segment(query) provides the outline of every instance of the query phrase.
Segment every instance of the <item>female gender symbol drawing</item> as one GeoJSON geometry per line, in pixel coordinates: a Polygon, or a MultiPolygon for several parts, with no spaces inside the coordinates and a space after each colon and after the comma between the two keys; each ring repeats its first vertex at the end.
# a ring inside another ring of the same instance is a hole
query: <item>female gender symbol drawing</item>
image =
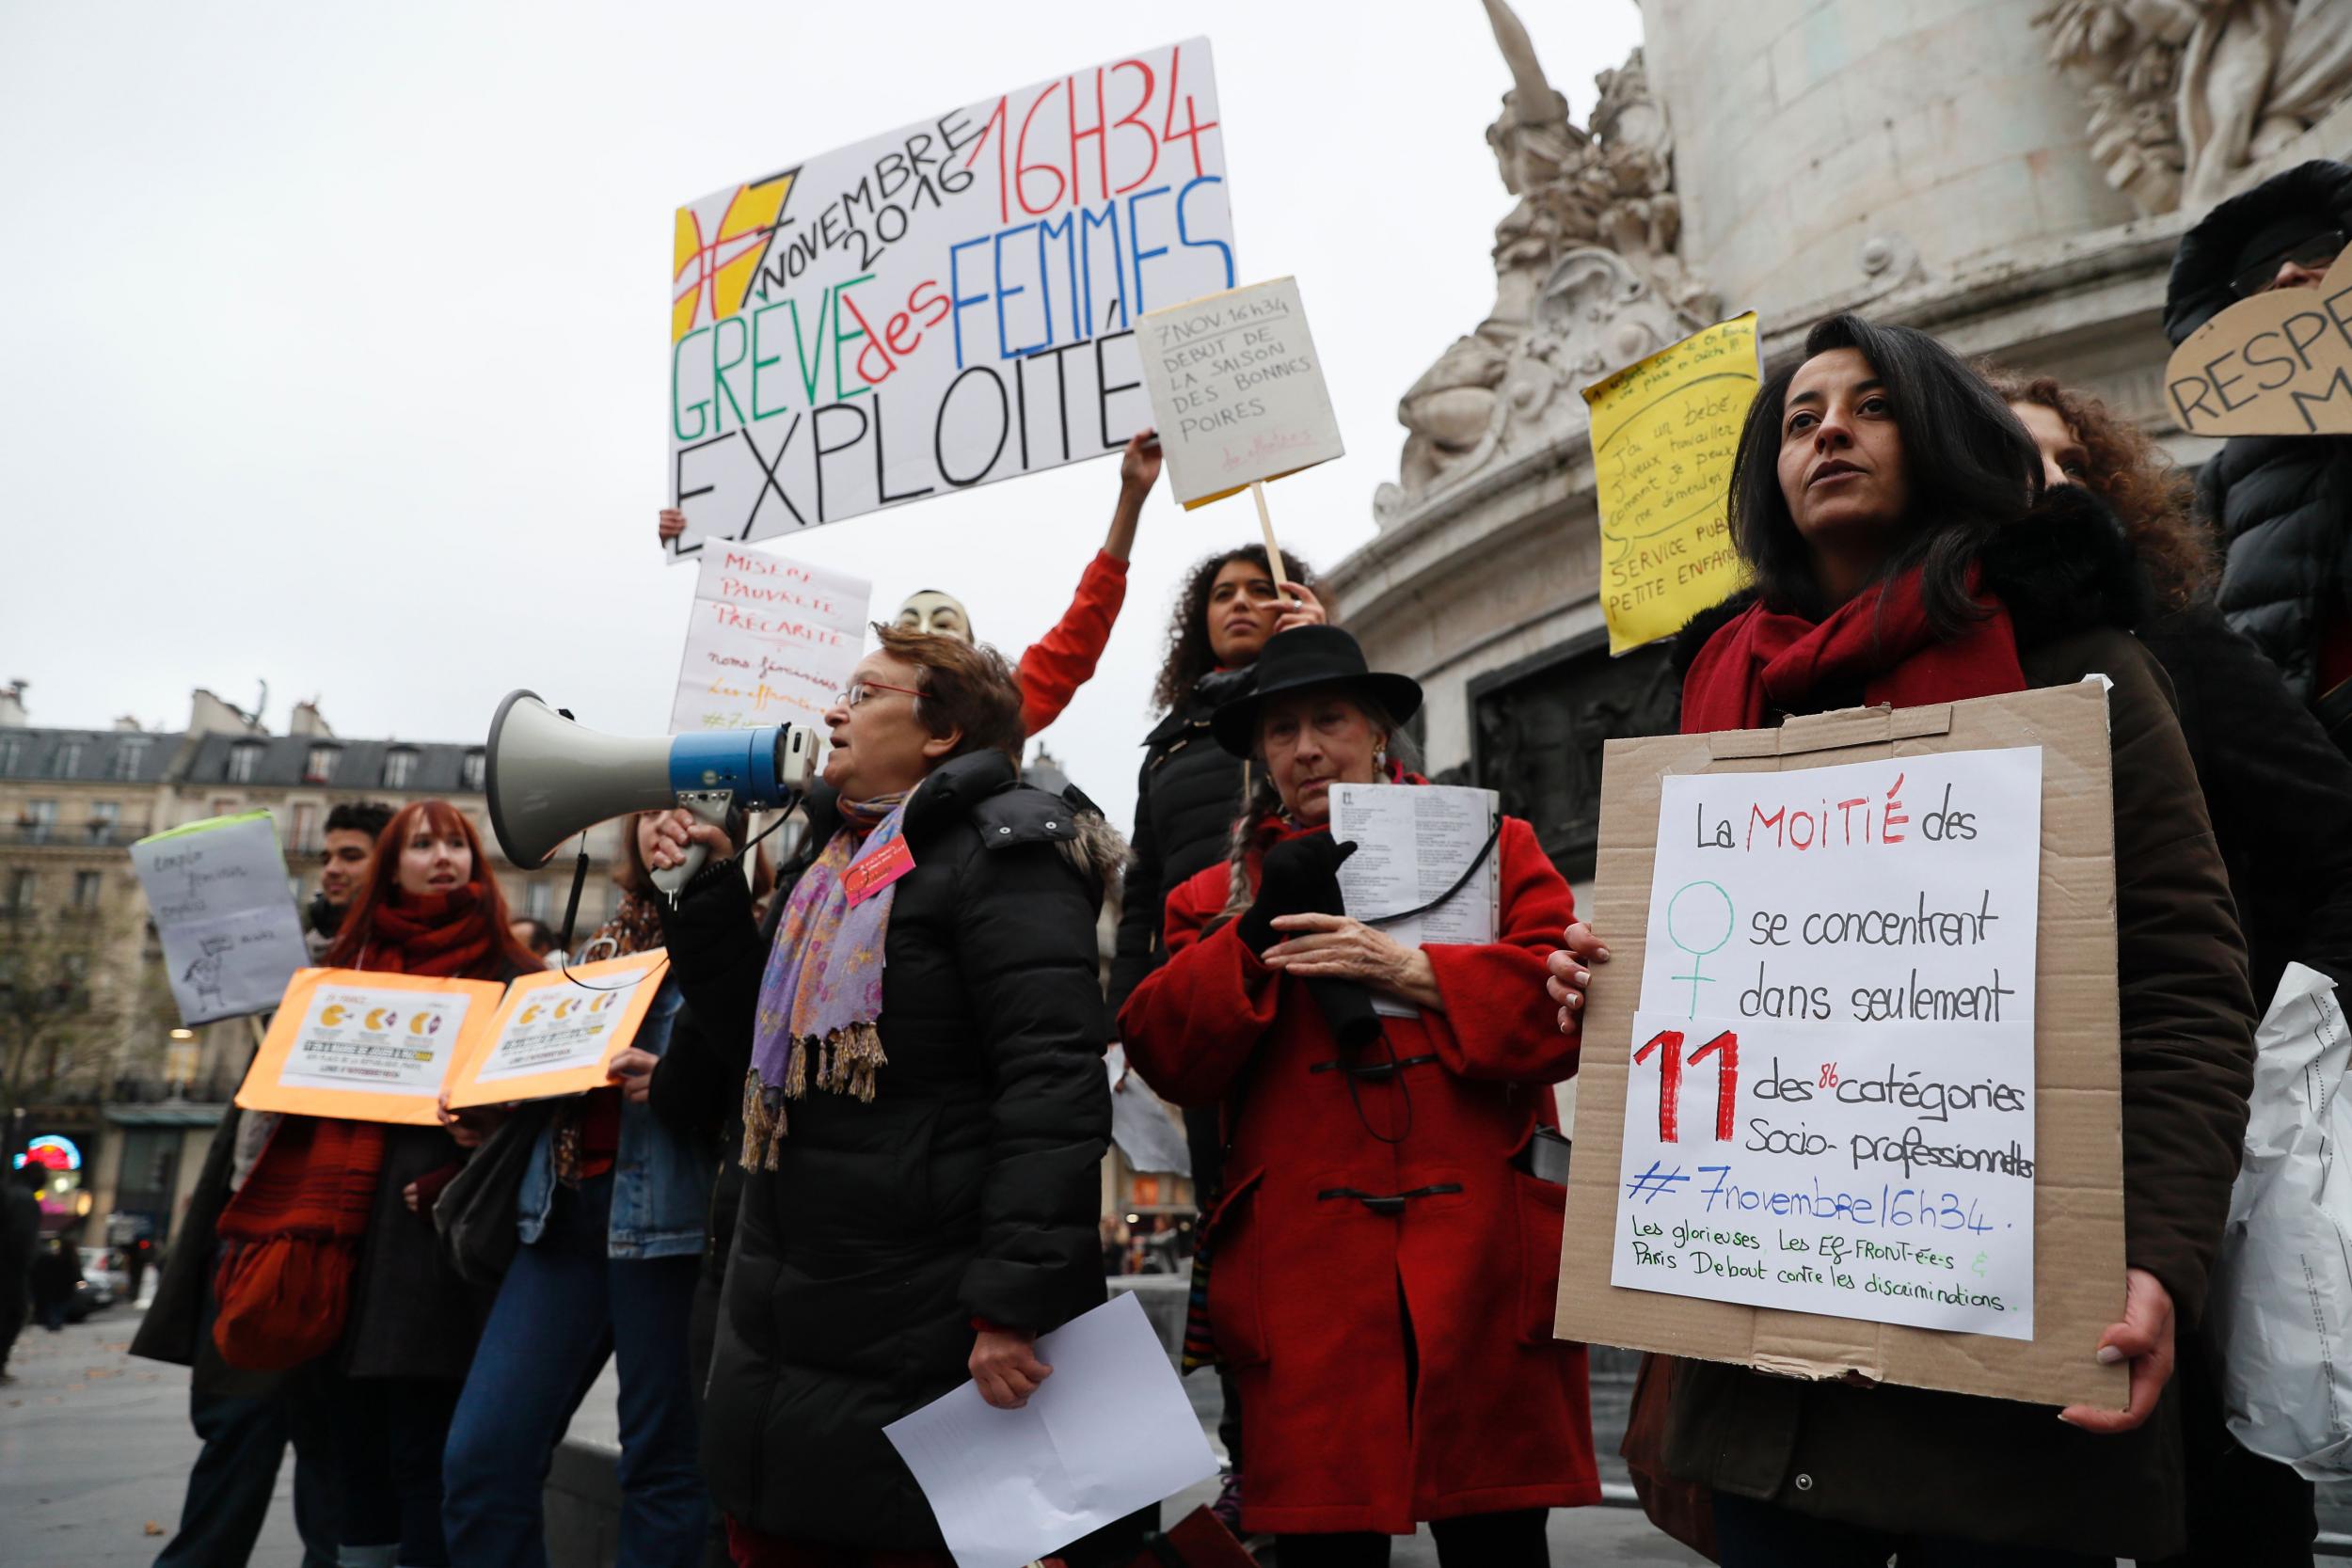
{"type": "Polygon", "coordinates": [[[1735,912],[1727,893],[1713,881],[1695,881],[1678,890],[1670,901],[1666,916],[1668,934],[1675,946],[1691,957],[1690,974],[1669,976],[1692,983],[1690,1014],[1693,1019],[1698,1011],[1699,984],[1714,983],[1713,977],[1704,976],[1702,959],[1727,943],[1735,925],[1735,912]]]}

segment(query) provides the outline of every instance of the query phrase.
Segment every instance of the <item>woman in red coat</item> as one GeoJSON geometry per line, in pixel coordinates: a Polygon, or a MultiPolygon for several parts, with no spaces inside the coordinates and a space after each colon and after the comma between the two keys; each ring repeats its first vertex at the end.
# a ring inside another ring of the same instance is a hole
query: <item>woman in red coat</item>
{"type": "Polygon", "coordinates": [[[1597,1501],[1583,1349],[1550,1337],[1565,1190],[1531,1174],[1536,1129],[1558,1125],[1550,1085],[1576,1071],[1577,1049],[1560,1040],[1536,984],[1572,899],[1526,823],[1506,817],[1500,828],[1500,941],[1411,948],[1339,912],[1336,847],[1327,832],[1331,784],[1406,780],[1386,755],[1422,694],[1407,677],[1368,672],[1355,640],[1336,627],[1311,626],[1275,636],[1259,657],[1256,692],[1220,706],[1214,724],[1220,746],[1258,762],[1251,814],[1236,826],[1234,857],[1179,886],[1167,900],[1168,962],[1138,986],[1119,1020],[1130,1059],[1161,1095],[1179,1104],[1223,1107],[1227,1192],[1203,1231],[1213,1261],[1207,1306],[1219,1354],[1240,1382],[1249,1468],[1245,1525],[1279,1535],[1283,1568],[1386,1562],[1391,1537],[1431,1520],[1442,1563],[1497,1568],[1546,1561],[1546,1510],[1597,1501]],[[1366,991],[1412,1006],[1411,1018],[1374,1018],[1366,991]]]}

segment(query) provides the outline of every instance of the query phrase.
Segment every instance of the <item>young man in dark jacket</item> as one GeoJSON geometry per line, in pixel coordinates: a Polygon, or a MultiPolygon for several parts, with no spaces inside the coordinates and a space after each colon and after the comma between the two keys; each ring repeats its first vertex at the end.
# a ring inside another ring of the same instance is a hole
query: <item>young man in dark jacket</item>
{"type": "MultiPolygon", "coordinates": [[[[2279,667],[2296,695],[2315,708],[2339,747],[2352,752],[2352,437],[2334,436],[2233,436],[2199,475],[2200,501],[2228,550],[2217,603],[2228,621],[2279,667]]],[[[2164,329],[2176,345],[2240,298],[2279,289],[2316,289],[2352,231],[2352,164],[2312,160],[2217,206],[2183,237],[2168,286],[2164,329]]]]}

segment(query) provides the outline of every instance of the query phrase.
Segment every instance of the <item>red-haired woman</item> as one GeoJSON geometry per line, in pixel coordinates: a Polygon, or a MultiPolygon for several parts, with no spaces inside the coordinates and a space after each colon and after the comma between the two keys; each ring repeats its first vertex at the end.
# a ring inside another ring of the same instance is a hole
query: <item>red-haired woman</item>
{"type": "MultiPolygon", "coordinates": [[[[458,1140],[444,1129],[288,1116],[279,1119],[257,1164],[225,1210],[218,1227],[225,1245],[216,1340],[231,1365],[281,1366],[326,1354],[343,1382],[334,1401],[342,1561],[447,1568],[441,1524],[441,1455],[452,1408],[469,1367],[485,1304],[446,1264],[430,1219],[431,1197],[463,1161],[458,1140]]],[[[540,966],[511,934],[508,911],[471,822],[448,802],[432,799],[403,807],[379,836],[373,871],[326,958],[328,967],[444,978],[503,981],[540,966]]]]}

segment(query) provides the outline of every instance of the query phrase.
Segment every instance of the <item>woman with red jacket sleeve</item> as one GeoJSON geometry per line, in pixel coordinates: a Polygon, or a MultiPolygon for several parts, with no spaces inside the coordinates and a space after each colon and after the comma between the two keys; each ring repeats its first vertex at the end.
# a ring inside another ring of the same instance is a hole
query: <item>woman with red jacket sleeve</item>
{"type": "Polygon", "coordinates": [[[1215,735],[1226,751],[1256,759],[1259,784],[1230,863],[1210,867],[1175,889],[1167,904],[1168,961],[1137,987],[1120,1018],[1129,1057],[1159,1093],[1181,1105],[1221,1105],[1227,1140],[1225,1196],[1203,1231],[1212,1264],[1206,1302],[1218,1353],[1240,1383],[1249,1471],[1241,1509],[1248,1529],[1277,1532],[1284,1567],[1386,1562],[1391,1537],[1429,1520],[1444,1564],[1544,1564],[1546,1510],[1597,1501],[1583,1350],[1550,1334],[1565,1191],[1530,1172],[1537,1128],[1557,1128],[1551,1084],[1575,1073],[1578,1051],[1555,1033],[1536,983],[1572,898],[1524,821],[1503,818],[1499,834],[1501,916],[1496,942],[1409,947],[1340,912],[1336,866],[1353,847],[1330,841],[1328,791],[1335,783],[1413,783],[1386,755],[1422,695],[1408,677],[1368,672],[1356,641],[1338,627],[1309,626],[1277,635],[1259,657],[1257,690],[1218,708],[1215,735]],[[1365,992],[1410,1005],[1412,1017],[1376,1019],[1365,992]]]}

